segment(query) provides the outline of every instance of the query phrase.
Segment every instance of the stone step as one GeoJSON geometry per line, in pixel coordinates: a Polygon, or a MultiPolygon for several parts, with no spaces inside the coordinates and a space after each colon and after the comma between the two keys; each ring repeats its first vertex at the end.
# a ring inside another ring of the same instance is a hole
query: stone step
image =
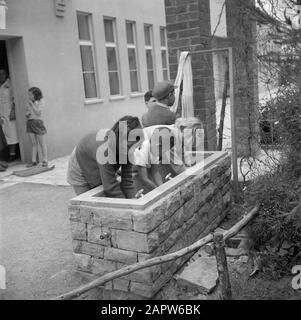
{"type": "MultiPolygon", "coordinates": [[[[227,255],[232,256],[238,256],[247,254],[249,244],[250,240],[247,230],[244,228],[237,234],[231,238],[227,240],[226,241],[226,251],[227,255]],[[233,250],[236,249],[238,250],[233,250]]],[[[228,230],[226,230],[220,227],[215,230],[215,232],[219,233],[223,233],[228,230]]]]}
{"type": "MultiPolygon", "coordinates": [[[[187,287],[193,290],[197,289],[201,294],[211,294],[218,282],[218,275],[215,255],[213,253],[212,243],[211,243],[205,247],[199,250],[189,261],[187,266],[185,266],[181,273],[177,274],[175,277],[179,286],[187,287]]],[[[234,237],[226,241],[226,246],[225,248],[227,257],[232,257],[244,259],[248,257],[248,252],[247,244],[248,240],[247,233],[244,229],[234,237]]],[[[226,231],[225,229],[218,228],[214,231],[222,233],[226,231]]]]}
{"type": "Polygon", "coordinates": [[[247,256],[248,254],[247,250],[244,248],[225,248],[225,251],[227,256],[236,257],[243,256],[247,256]]]}
{"type": "Polygon", "coordinates": [[[216,261],[215,256],[209,256],[206,252],[202,250],[201,252],[196,254],[198,256],[196,258],[191,260],[181,273],[175,276],[177,281],[178,285],[190,288],[194,290],[195,288],[201,293],[209,294],[213,291],[217,284],[218,276],[216,261]]]}

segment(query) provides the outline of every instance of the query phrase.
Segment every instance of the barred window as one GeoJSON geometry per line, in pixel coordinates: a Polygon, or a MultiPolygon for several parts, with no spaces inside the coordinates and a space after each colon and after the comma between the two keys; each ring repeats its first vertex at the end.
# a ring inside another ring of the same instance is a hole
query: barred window
{"type": "Polygon", "coordinates": [[[167,41],[166,38],[166,28],[164,27],[160,27],[160,34],[161,52],[161,59],[162,63],[163,79],[165,80],[169,80],[169,76],[168,59],[167,41]]]}
{"type": "Polygon", "coordinates": [[[150,25],[144,25],[145,45],[146,59],[147,67],[147,71],[148,83],[149,89],[153,89],[155,82],[154,60],[153,49],[153,33],[152,26],[150,25]]]}
{"type": "Polygon", "coordinates": [[[84,82],[85,98],[89,99],[90,98],[98,98],[97,84],[97,80],[95,66],[94,50],[94,46],[91,29],[92,28],[91,23],[91,14],[84,13],[78,12],[77,15],[79,42],[81,58],[83,79],[84,82]]]}
{"type": "Polygon", "coordinates": [[[108,71],[110,91],[110,95],[121,95],[120,72],[119,61],[117,41],[116,32],[116,22],[114,18],[104,18],[105,41],[106,51],[107,57],[108,71]]]}
{"type": "Polygon", "coordinates": [[[139,92],[140,90],[139,72],[138,67],[137,47],[136,34],[136,26],[135,22],[129,21],[127,21],[126,24],[127,46],[128,55],[129,67],[130,78],[131,92],[139,92]]]}

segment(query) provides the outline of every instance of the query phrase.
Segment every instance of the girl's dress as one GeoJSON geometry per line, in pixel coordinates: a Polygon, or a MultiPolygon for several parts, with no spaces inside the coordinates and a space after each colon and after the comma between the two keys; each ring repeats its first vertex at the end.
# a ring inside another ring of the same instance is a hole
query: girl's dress
{"type": "Polygon", "coordinates": [[[33,102],[31,101],[29,102],[27,110],[30,114],[29,118],[27,121],[27,132],[39,135],[43,135],[47,133],[47,131],[41,116],[43,107],[44,107],[44,103],[42,99],[41,100],[33,102]]]}

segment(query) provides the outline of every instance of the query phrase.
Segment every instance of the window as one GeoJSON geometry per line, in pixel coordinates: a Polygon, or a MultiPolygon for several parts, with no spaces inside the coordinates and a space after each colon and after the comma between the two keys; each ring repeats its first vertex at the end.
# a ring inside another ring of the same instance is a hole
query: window
{"type": "Polygon", "coordinates": [[[120,95],[121,93],[120,77],[119,64],[118,51],[116,38],[116,26],[114,18],[105,18],[104,21],[105,38],[105,42],[107,58],[108,70],[110,90],[110,95],[120,95]]]}
{"type": "Polygon", "coordinates": [[[79,38],[80,51],[81,57],[83,78],[84,82],[85,98],[89,99],[90,98],[98,98],[95,67],[94,58],[94,51],[93,40],[91,30],[91,15],[84,13],[77,13],[77,17],[79,38]]]}
{"type": "Polygon", "coordinates": [[[161,55],[163,74],[163,79],[165,80],[169,80],[169,76],[168,61],[167,46],[166,33],[166,29],[165,27],[161,27],[160,30],[160,35],[161,51],[161,55]]]}
{"type": "Polygon", "coordinates": [[[144,26],[145,44],[146,57],[147,69],[148,83],[149,89],[153,89],[155,81],[154,65],[153,52],[153,47],[152,26],[150,25],[146,25],[144,26]]]}
{"type": "Polygon", "coordinates": [[[126,25],[127,47],[128,52],[129,70],[130,74],[130,78],[131,92],[136,92],[140,91],[140,87],[138,71],[137,54],[136,33],[136,27],[135,22],[126,21],[126,25]]]}

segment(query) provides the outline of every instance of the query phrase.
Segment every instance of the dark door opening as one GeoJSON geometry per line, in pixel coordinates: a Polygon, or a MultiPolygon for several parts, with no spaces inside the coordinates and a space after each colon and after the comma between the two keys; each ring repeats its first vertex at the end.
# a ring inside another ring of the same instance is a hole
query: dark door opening
{"type": "Polygon", "coordinates": [[[12,162],[20,160],[20,152],[18,135],[17,130],[16,118],[15,105],[10,76],[7,55],[7,51],[6,44],[5,40],[0,40],[0,160],[7,162],[12,162]]]}

